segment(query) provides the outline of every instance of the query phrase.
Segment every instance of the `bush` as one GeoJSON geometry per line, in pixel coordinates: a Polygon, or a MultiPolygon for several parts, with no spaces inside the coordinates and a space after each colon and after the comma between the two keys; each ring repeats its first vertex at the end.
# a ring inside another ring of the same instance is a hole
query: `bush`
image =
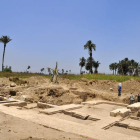
{"type": "Polygon", "coordinates": [[[11,67],[12,66],[7,67],[9,66],[6,66],[3,71],[6,72],[12,72],[11,67]]]}
{"type": "Polygon", "coordinates": [[[13,81],[14,82],[18,85],[24,84],[28,84],[30,83],[25,80],[19,79],[19,77],[11,77],[10,76],[9,81],[13,81]]]}

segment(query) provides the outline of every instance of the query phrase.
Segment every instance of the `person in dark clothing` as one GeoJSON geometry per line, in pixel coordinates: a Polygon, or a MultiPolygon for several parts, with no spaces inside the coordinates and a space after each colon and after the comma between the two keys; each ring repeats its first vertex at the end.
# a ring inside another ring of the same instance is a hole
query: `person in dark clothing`
{"type": "Polygon", "coordinates": [[[134,95],[131,93],[130,96],[130,104],[136,103],[135,102],[134,95]]]}
{"type": "Polygon", "coordinates": [[[118,90],[118,96],[121,96],[121,92],[122,86],[121,88],[121,83],[119,83],[118,90]]]}
{"type": "Polygon", "coordinates": [[[140,93],[138,93],[138,102],[140,102],[140,93]]]}

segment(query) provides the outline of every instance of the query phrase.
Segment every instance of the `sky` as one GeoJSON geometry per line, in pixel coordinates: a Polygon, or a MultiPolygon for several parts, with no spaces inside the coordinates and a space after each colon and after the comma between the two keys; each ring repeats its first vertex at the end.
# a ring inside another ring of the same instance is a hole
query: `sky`
{"type": "MultiPolygon", "coordinates": [[[[80,73],[79,58],[84,57],[87,59],[89,57],[88,50],[84,50],[84,46],[89,39],[96,45],[96,51],[93,50],[93,57],[95,61],[99,61],[101,63],[98,69],[99,73],[104,73],[108,74],[113,72],[109,70],[109,64],[116,62],[125,58],[133,59],[138,62],[140,62],[140,10],[140,0],[0,0],[0,38],[3,34],[8,36],[13,40],[7,44],[6,48],[4,65],[11,66],[13,71],[24,72],[27,68],[29,64],[31,67],[29,71],[34,72],[40,72],[40,69],[49,67],[51,68],[55,68],[56,61],[58,61],[58,69],[71,70],[72,73],[80,73]]],[[[0,43],[0,72],[1,70],[3,50],[3,45],[4,44],[0,43]]]]}

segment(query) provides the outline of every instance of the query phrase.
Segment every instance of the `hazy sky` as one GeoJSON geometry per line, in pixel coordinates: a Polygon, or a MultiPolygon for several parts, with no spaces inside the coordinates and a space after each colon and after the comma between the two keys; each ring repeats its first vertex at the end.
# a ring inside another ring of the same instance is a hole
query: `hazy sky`
{"type": "MultiPolygon", "coordinates": [[[[32,66],[31,67],[30,71],[35,72],[39,72],[41,68],[49,67],[54,68],[57,60],[59,69],[70,70],[75,73],[79,73],[80,69],[79,64],[79,58],[83,57],[87,58],[89,57],[88,50],[84,50],[84,44],[89,40],[96,44],[96,51],[93,51],[93,58],[101,63],[99,70],[100,73],[112,73],[109,69],[109,64],[124,59],[125,57],[136,60],[138,62],[140,62],[140,0],[0,0],[0,36],[5,35],[9,36],[13,40],[7,44],[5,56],[5,65],[12,66],[12,71],[25,71],[28,65],[32,66]]],[[[0,58],[2,58],[3,50],[3,45],[4,44],[0,43],[0,58]]],[[[1,69],[1,65],[2,59],[0,59],[0,71],[1,69]]]]}

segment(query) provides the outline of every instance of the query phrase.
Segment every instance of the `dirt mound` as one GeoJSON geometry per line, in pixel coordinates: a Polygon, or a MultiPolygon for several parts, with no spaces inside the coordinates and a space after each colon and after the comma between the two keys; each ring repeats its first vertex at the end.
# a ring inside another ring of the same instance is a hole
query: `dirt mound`
{"type": "Polygon", "coordinates": [[[41,76],[38,76],[34,77],[26,78],[25,80],[29,82],[30,86],[31,85],[43,84],[49,82],[49,79],[47,79],[41,76]]]}
{"type": "Polygon", "coordinates": [[[118,86],[119,82],[107,80],[89,80],[85,79],[77,80],[71,80],[67,79],[59,78],[59,84],[50,83],[49,81],[50,80],[40,76],[36,76],[38,77],[33,77],[24,79],[24,81],[27,81],[28,85],[18,85],[15,87],[9,87],[10,83],[7,84],[7,82],[12,82],[7,78],[0,78],[0,84],[2,85],[0,89],[1,94],[3,94],[6,96],[10,94],[16,96],[15,98],[20,99],[21,95],[26,95],[26,98],[25,96],[27,102],[36,102],[40,101],[41,102],[54,104],[59,105],[73,103],[81,103],[81,102],[90,100],[98,98],[111,101],[118,102],[129,103],[129,96],[131,92],[136,96],[139,91],[140,93],[140,80],[131,80],[124,82],[122,82],[122,96],[118,98],[118,86]]]}
{"type": "Polygon", "coordinates": [[[30,83],[25,80],[21,79],[17,77],[11,77],[10,76],[9,81],[11,81],[17,84],[18,85],[24,84],[28,84],[30,83]]]}

